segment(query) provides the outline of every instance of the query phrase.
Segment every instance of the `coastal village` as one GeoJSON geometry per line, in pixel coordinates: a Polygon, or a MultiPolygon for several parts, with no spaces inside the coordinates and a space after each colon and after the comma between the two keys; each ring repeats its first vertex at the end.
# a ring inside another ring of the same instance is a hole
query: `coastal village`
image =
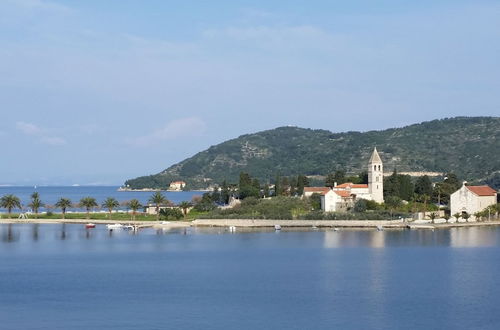
{"type": "MultiPolygon", "coordinates": [[[[375,147],[365,165],[366,171],[358,176],[347,177],[340,172],[325,179],[325,186],[310,186],[307,176],[277,178],[274,183],[261,185],[258,180],[242,172],[238,184],[223,183],[178,204],[170,202],[163,194],[161,189],[145,189],[140,191],[154,193],[145,204],[136,199],[122,203],[110,196],[100,204],[94,197],[84,197],[77,204],[62,197],[54,206],[45,205],[37,192],[32,194],[30,203],[25,207],[15,195],[2,196],[0,206],[9,211],[6,217],[26,220],[37,218],[59,218],[50,210],[60,208],[63,221],[66,216],[106,221],[112,221],[113,217],[124,220],[131,213],[130,220],[188,221],[188,225],[227,225],[230,219],[242,220],[237,224],[246,226],[250,220],[252,226],[268,226],[279,221],[280,225],[329,225],[329,221],[342,222],[341,225],[359,227],[400,224],[396,226],[435,224],[482,223],[498,219],[498,192],[487,185],[470,185],[465,182],[460,183],[451,173],[444,180],[432,183],[426,174],[415,179],[406,174],[399,174],[395,171],[390,175],[384,172],[384,161],[375,147]],[[411,187],[406,194],[410,199],[404,199],[404,182],[411,187]],[[12,210],[17,208],[23,211],[12,216],[12,210]],[[86,210],[86,214],[80,214],[82,209],[86,210]]],[[[164,190],[171,193],[188,192],[186,181],[177,180],[172,182],[164,190]]],[[[132,191],[124,186],[118,191],[132,191]]]]}

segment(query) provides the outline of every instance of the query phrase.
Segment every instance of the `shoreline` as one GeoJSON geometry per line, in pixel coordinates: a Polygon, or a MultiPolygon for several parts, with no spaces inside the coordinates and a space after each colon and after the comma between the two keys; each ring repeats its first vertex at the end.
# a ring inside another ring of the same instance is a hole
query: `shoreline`
{"type": "Polygon", "coordinates": [[[413,230],[424,229],[430,230],[470,227],[500,226],[500,220],[480,222],[438,223],[418,223],[406,222],[402,220],[289,220],[237,219],[198,219],[191,221],[162,221],[114,220],[60,219],[0,219],[0,224],[84,224],[91,223],[103,225],[112,224],[118,224],[135,225],[140,227],[169,228],[208,227],[221,227],[258,228],[274,228],[275,224],[285,228],[347,228],[356,229],[360,228],[371,229],[409,229],[413,230]]]}

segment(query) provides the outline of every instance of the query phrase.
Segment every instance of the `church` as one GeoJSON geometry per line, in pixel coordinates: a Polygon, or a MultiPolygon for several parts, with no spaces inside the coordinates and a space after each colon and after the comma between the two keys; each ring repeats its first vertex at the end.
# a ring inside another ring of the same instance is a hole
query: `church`
{"type": "Polygon", "coordinates": [[[350,182],[337,185],[336,183],[333,188],[325,187],[308,187],[304,188],[304,196],[309,196],[313,193],[317,193],[321,194],[321,206],[323,211],[328,212],[333,212],[344,211],[353,206],[357,199],[373,200],[378,203],[383,203],[383,163],[375,147],[368,163],[368,184],[355,184],[350,182]]]}

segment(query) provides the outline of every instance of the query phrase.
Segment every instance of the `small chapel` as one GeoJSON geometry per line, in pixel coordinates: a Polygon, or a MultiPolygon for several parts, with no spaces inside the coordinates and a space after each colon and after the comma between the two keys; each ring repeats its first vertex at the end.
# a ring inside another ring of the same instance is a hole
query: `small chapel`
{"type": "Polygon", "coordinates": [[[353,206],[357,199],[373,200],[378,203],[384,203],[383,192],[383,163],[377,150],[375,147],[368,163],[368,184],[355,184],[350,182],[341,184],[339,185],[335,184],[334,187],[308,187],[304,188],[304,196],[309,196],[315,193],[321,194],[321,207],[324,212],[335,212],[344,211],[353,206]]]}

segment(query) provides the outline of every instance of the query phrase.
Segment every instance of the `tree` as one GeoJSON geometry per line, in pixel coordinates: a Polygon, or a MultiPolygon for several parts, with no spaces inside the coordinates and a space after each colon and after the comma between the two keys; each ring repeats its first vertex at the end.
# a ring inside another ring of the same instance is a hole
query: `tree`
{"type": "Polygon", "coordinates": [[[230,189],[225,179],[222,184],[220,196],[220,199],[221,203],[225,205],[228,204],[230,196],[230,189]]]}
{"type": "Polygon", "coordinates": [[[321,208],[321,195],[317,193],[314,193],[309,197],[311,206],[313,210],[320,210],[321,208]]]}
{"type": "Polygon", "coordinates": [[[299,175],[297,178],[297,193],[299,196],[303,195],[304,190],[304,186],[305,187],[309,186],[309,181],[306,175],[299,175]]]}
{"type": "Polygon", "coordinates": [[[38,218],[39,207],[40,208],[44,206],[44,205],[40,199],[39,197],[39,193],[37,192],[33,192],[30,197],[31,197],[31,201],[29,205],[28,206],[32,209],[35,214],[35,218],[38,218]]]}
{"type": "Polygon", "coordinates": [[[238,187],[239,191],[239,195],[240,199],[244,199],[248,197],[259,197],[260,191],[260,185],[257,179],[252,180],[251,176],[247,173],[243,172],[241,172],[239,178],[239,183],[238,187]]]}
{"type": "Polygon", "coordinates": [[[361,213],[366,211],[367,209],[367,201],[364,199],[360,199],[358,200],[357,200],[354,206],[354,212],[361,213]]]}
{"type": "Polygon", "coordinates": [[[113,197],[109,197],[102,203],[102,207],[107,209],[109,213],[109,219],[111,219],[112,212],[114,208],[118,207],[120,205],[118,201],[114,198],[113,197]]]}
{"type": "Polygon", "coordinates": [[[281,182],[282,192],[282,196],[289,196],[290,192],[290,185],[288,177],[283,177],[281,182]]]}
{"type": "Polygon", "coordinates": [[[275,185],[274,192],[274,196],[281,196],[283,193],[282,181],[281,176],[282,175],[278,174],[275,179],[275,185]]]}
{"type": "Polygon", "coordinates": [[[456,220],[456,223],[458,223],[458,221],[461,216],[461,214],[457,212],[458,213],[453,214],[453,218],[454,216],[456,220]]]}
{"type": "Polygon", "coordinates": [[[12,194],[10,194],[3,196],[0,200],[0,206],[8,210],[9,219],[11,217],[12,209],[16,208],[20,209],[22,208],[20,200],[18,197],[12,194]]]}
{"type": "Polygon", "coordinates": [[[435,224],[435,220],[438,216],[439,215],[435,212],[431,212],[429,216],[433,224],[434,222],[435,224]]]}
{"type": "Polygon", "coordinates": [[[462,216],[463,220],[464,218],[467,223],[469,221],[467,220],[471,217],[470,216],[467,212],[463,212],[462,216]]]}
{"type": "Polygon", "coordinates": [[[56,207],[61,209],[62,213],[62,218],[65,219],[66,209],[72,206],[72,203],[70,199],[66,198],[60,198],[56,203],[55,205],[56,207]]]}
{"type": "Polygon", "coordinates": [[[138,209],[142,207],[141,203],[136,199],[131,199],[127,204],[127,205],[132,211],[132,220],[136,221],[136,213],[138,209]]]}
{"type": "Polygon", "coordinates": [[[402,201],[399,197],[395,196],[390,196],[386,198],[385,201],[386,206],[390,209],[391,219],[393,214],[394,209],[396,209],[401,206],[402,202],[402,201]]]}
{"type": "Polygon", "coordinates": [[[169,202],[161,192],[157,191],[156,193],[152,195],[148,201],[151,203],[155,205],[156,215],[156,220],[159,221],[160,211],[160,206],[169,202]]]}
{"type": "Polygon", "coordinates": [[[91,197],[85,197],[81,199],[80,200],[79,205],[81,206],[79,207],[84,207],[86,210],[86,218],[89,219],[90,219],[90,210],[93,208],[98,206],[97,202],[96,202],[95,198],[91,197]]]}
{"type": "Polygon", "coordinates": [[[415,183],[415,193],[422,195],[432,196],[433,192],[432,182],[431,182],[430,178],[426,175],[425,175],[418,178],[415,183]]]}
{"type": "Polygon", "coordinates": [[[327,175],[325,181],[325,186],[331,188],[335,186],[335,182],[336,183],[334,174],[331,173],[327,175]]]}
{"type": "Polygon", "coordinates": [[[178,204],[178,205],[182,210],[184,217],[185,218],[186,218],[188,209],[192,207],[192,205],[191,203],[187,201],[184,201],[178,204]]]}
{"type": "Polygon", "coordinates": [[[346,180],[345,171],[341,170],[336,170],[333,176],[334,178],[334,182],[336,182],[338,184],[342,184],[346,182],[346,180]]]}

